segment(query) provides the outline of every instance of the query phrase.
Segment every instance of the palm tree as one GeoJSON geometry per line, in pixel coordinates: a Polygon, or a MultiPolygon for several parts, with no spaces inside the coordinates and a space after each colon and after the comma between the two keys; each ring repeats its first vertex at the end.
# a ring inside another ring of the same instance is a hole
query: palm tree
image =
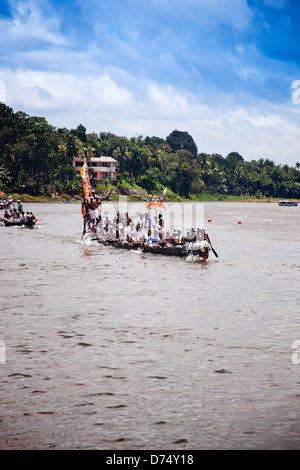
{"type": "Polygon", "coordinates": [[[87,146],[83,148],[85,154],[88,160],[89,160],[93,157],[96,150],[91,144],[88,144],[87,146]]]}
{"type": "Polygon", "coordinates": [[[122,147],[118,146],[113,152],[113,156],[120,162],[122,169],[122,176],[126,175],[125,174],[125,162],[131,160],[132,156],[131,152],[129,148],[130,147],[122,147]]]}
{"type": "Polygon", "coordinates": [[[7,183],[9,183],[12,179],[9,171],[4,165],[0,165],[0,185],[1,189],[5,187],[7,183]]]}

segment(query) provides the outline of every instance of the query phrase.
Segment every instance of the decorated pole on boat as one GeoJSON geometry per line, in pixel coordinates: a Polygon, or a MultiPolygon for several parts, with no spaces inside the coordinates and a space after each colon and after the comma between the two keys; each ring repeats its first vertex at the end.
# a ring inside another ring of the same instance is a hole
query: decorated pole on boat
{"type": "Polygon", "coordinates": [[[81,210],[83,217],[83,221],[84,225],[82,237],[82,239],[86,232],[87,213],[87,209],[86,205],[89,199],[90,191],[90,185],[88,173],[88,166],[86,161],[86,157],[84,154],[84,163],[80,171],[82,184],[81,185],[81,199],[82,203],[81,210]]]}

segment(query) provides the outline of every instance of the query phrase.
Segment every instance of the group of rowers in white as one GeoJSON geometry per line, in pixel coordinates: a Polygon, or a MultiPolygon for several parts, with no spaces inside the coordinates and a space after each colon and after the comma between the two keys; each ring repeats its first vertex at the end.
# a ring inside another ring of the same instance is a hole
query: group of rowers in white
{"type": "Polygon", "coordinates": [[[193,229],[187,230],[185,236],[181,235],[181,231],[177,230],[169,231],[164,231],[164,221],[162,215],[154,216],[152,220],[148,213],[139,213],[137,221],[134,222],[127,212],[123,213],[117,211],[115,216],[111,221],[107,214],[102,219],[101,212],[101,201],[96,197],[94,201],[92,198],[87,206],[88,212],[88,232],[95,234],[97,238],[103,241],[109,241],[138,244],[142,246],[161,247],[169,247],[178,245],[200,250],[203,257],[207,258],[210,247],[211,246],[209,237],[205,230],[197,228],[197,230],[193,229]]]}
{"type": "Polygon", "coordinates": [[[6,220],[14,222],[25,222],[34,221],[35,217],[33,213],[32,212],[28,212],[24,213],[23,206],[20,200],[17,201],[18,206],[8,212],[8,210],[5,210],[4,217],[6,220]]]}

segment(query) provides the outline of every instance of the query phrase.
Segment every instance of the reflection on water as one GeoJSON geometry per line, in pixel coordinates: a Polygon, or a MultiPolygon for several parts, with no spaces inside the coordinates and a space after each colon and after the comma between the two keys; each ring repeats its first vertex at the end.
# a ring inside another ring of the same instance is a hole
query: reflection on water
{"type": "Polygon", "coordinates": [[[220,258],[211,255],[207,264],[81,243],[82,223],[79,204],[37,204],[28,206],[41,221],[35,229],[0,227],[2,248],[0,271],[1,281],[1,341],[5,344],[6,362],[0,363],[2,408],[0,427],[0,443],[2,449],[291,449],[299,448],[299,381],[300,366],[292,363],[292,342],[299,339],[299,208],[285,208],[272,204],[206,203],[204,209],[206,229],[220,258]]]}

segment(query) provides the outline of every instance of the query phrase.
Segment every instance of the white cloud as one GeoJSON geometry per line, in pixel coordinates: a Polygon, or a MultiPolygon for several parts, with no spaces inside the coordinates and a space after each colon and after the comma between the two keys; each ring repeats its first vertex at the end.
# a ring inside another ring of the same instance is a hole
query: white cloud
{"type": "Polygon", "coordinates": [[[255,104],[242,106],[240,101],[231,95],[219,94],[219,99],[214,101],[214,105],[195,94],[169,86],[165,86],[149,81],[140,82],[134,77],[117,70],[105,71],[100,75],[79,76],[56,72],[8,71],[0,68],[0,76],[6,88],[7,105],[12,107],[16,111],[21,110],[31,115],[45,116],[49,123],[57,127],[74,128],[81,123],[91,132],[107,131],[130,138],[135,135],[166,137],[175,129],[186,131],[194,138],[200,152],[219,153],[225,156],[232,151],[237,151],[246,159],[269,158],[278,163],[287,163],[293,166],[299,159],[298,151],[300,138],[298,109],[292,103],[285,108],[273,105],[262,100],[255,104]],[[114,78],[113,73],[119,78],[126,77],[127,86],[118,84],[114,78]]]}
{"type": "Polygon", "coordinates": [[[0,102],[6,102],[6,89],[5,82],[2,80],[0,80],[0,102]]]}
{"type": "MultiPolygon", "coordinates": [[[[0,94],[15,111],[23,111],[31,115],[45,116],[49,123],[57,127],[73,128],[81,123],[91,132],[108,131],[129,137],[136,135],[166,137],[175,129],[186,131],[192,135],[200,152],[227,154],[231,151],[238,151],[246,159],[269,158],[279,163],[295,164],[299,159],[298,149],[299,135],[299,108],[291,102],[275,106],[270,101],[254,98],[253,94],[235,90],[233,86],[250,83],[256,94],[261,82],[263,57],[252,46],[239,41],[230,53],[209,37],[205,44],[213,44],[211,49],[204,47],[198,42],[194,48],[183,41],[185,35],[177,36],[177,27],[191,26],[191,35],[199,30],[204,38],[206,26],[217,32],[215,24],[225,23],[237,29],[247,28],[252,14],[245,0],[189,0],[182,2],[175,0],[152,0],[143,4],[149,13],[148,18],[144,10],[123,28],[123,35],[114,32],[114,24],[105,25],[105,17],[99,12],[111,13],[111,8],[100,2],[82,2],[82,13],[92,12],[91,31],[98,33],[86,44],[79,45],[80,35],[69,25],[69,36],[61,33],[63,18],[50,8],[46,0],[12,1],[14,15],[12,19],[0,20],[0,41],[7,43],[7,51],[3,51],[4,60],[0,69],[0,94]],[[160,19],[153,35],[151,21],[157,12],[160,19]],[[149,34],[145,39],[141,26],[149,22],[149,34]],[[168,29],[160,28],[167,23],[168,29]],[[72,48],[73,40],[78,45],[72,48]]],[[[138,0],[122,3],[122,12],[131,15],[138,0]]]]}
{"type": "Polygon", "coordinates": [[[20,49],[24,48],[24,45],[37,40],[46,43],[58,46],[66,46],[68,42],[65,37],[60,34],[60,20],[52,14],[48,16],[41,10],[36,0],[28,0],[26,1],[14,1],[10,3],[12,4],[13,18],[0,19],[0,40],[4,42],[9,50],[12,45],[19,47],[20,49]]]}
{"type": "Polygon", "coordinates": [[[264,0],[264,3],[268,6],[278,9],[279,9],[283,8],[286,4],[286,0],[264,0]]]}
{"type": "Polygon", "coordinates": [[[185,0],[184,2],[181,0],[152,0],[150,3],[156,14],[160,12],[168,12],[168,14],[171,19],[175,17],[181,18],[183,21],[187,19],[193,22],[197,22],[199,27],[223,24],[229,25],[238,30],[242,30],[248,27],[252,14],[246,0],[185,0]]]}

